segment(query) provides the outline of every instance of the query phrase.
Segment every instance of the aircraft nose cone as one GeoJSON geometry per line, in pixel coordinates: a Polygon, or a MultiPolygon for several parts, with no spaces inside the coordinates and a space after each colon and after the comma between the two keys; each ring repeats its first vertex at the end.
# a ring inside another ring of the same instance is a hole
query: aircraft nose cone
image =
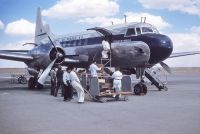
{"type": "Polygon", "coordinates": [[[162,47],[166,49],[167,52],[168,50],[169,54],[170,55],[173,49],[173,43],[169,37],[164,35],[163,36],[160,40],[160,43],[162,47]]]}
{"type": "Polygon", "coordinates": [[[151,44],[152,42],[151,53],[151,57],[149,61],[150,64],[156,64],[164,60],[170,56],[173,50],[173,43],[169,37],[165,35],[159,34],[155,35],[149,35],[149,38],[150,36],[152,40],[151,44]]]}

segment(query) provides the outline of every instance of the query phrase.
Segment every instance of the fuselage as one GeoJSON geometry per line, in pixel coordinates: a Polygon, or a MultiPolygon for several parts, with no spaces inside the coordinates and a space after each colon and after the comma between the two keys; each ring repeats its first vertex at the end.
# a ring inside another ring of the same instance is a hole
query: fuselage
{"type": "MultiPolygon", "coordinates": [[[[111,46],[111,50],[112,66],[126,67],[129,68],[138,66],[143,65],[147,65],[151,66],[160,62],[164,60],[169,57],[172,52],[173,48],[173,44],[170,38],[165,35],[159,33],[155,27],[147,23],[132,23],[123,25],[111,26],[104,29],[108,30],[112,35],[111,46]]],[[[62,36],[57,37],[54,41],[56,44],[56,46],[64,56],[65,58],[76,59],[80,55],[88,55],[89,59],[87,63],[81,62],[73,63],[69,62],[69,63],[65,62],[67,65],[72,64],[80,66],[83,65],[87,66],[92,60],[96,60],[97,62],[101,62],[101,51],[103,50],[102,43],[103,40],[106,40],[106,36],[103,32],[93,31],[87,31],[79,33],[62,36]]],[[[46,41],[42,42],[39,46],[32,50],[32,54],[39,53],[43,57],[47,56],[38,64],[47,62],[46,65],[53,60],[54,56],[52,56],[52,50],[53,48],[50,42],[46,40],[46,41]],[[47,57],[50,57],[47,61],[47,57]]]]}

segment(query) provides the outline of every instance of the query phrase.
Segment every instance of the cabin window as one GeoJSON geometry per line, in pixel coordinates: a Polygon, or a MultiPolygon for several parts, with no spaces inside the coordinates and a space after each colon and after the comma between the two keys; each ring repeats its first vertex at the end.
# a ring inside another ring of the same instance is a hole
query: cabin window
{"type": "Polygon", "coordinates": [[[149,27],[142,27],[142,32],[145,33],[152,33],[154,31],[149,27]]]}
{"type": "Polygon", "coordinates": [[[136,35],[135,30],[135,28],[131,28],[127,30],[126,36],[136,35]]]}
{"type": "Polygon", "coordinates": [[[140,35],[141,33],[141,29],[140,28],[136,28],[137,34],[140,35]]]}

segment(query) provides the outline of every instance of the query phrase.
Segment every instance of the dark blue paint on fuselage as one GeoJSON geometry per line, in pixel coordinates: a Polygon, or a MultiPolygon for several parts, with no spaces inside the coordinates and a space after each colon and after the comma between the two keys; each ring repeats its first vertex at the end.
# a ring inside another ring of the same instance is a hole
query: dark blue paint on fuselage
{"type": "MultiPolygon", "coordinates": [[[[137,41],[141,41],[146,43],[149,47],[150,48],[151,56],[150,54],[149,64],[153,65],[158,63],[164,60],[169,57],[172,52],[173,48],[173,44],[171,40],[168,36],[160,34],[152,33],[148,34],[143,34],[135,36],[130,36],[128,37],[124,36],[124,34],[113,35],[112,40],[113,42],[117,42],[125,40],[137,41]]],[[[76,40],[66,41],[59,42],[64,48],[68,47],[77,46],[92,45],[101,44],[103,39],[103,37],[96,37],[92,38],[88,38],[76,40]]]]}

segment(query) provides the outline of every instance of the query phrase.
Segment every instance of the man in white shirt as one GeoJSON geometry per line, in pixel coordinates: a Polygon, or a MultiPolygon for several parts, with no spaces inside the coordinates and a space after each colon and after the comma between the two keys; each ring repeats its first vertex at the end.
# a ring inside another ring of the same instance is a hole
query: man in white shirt
{"type": "Polygon", "coordinates": [[[89,70],[91,73],[91,77],[97,77],[98,75],[97,76],[97,71],[100,71],[102,69],[97,66],[95,61],[92,61],[94,62],[90,65],[89,70]]]}
{"type": "Polygon", "coordinates": [[[71,86],[70,75],[71,74],[69,74],[71,70],[69,69],[71,68],[67,68],[65,72],[64,70],[63,76],[64,90],[64,100],[62,101],[70,101],[73,97],[73,91],[71,86]]]}
{"type": "Polygon", "coordinates": [[[113,80],[114,78],[113,83],[113,88],[115,91],[115,93],[113,97],[120,97],[121,88],[122,86],[121,81],[123,76],[122,73],[121,73],[119,68],[116,68],[116,70],[112,75],[113,80]]]}
{"type": "Polygon", "coordinates": [[[97,71],[100,71],[102,69],[97,66],[95,61],[90,65],[89,70],[91,72],[90,87],[90,91],[91,95],[95,97],[95,96],[99,95],[100,91],[99,89],[99,85],[97,71]]]}
{"type": "Polygon", "coordinates": [[[70,72],[69,75],[71,82],[72,87],[77,91],[78,99],[78,103],[84,103],[84,99],[85,95],[84,90],[81,84],[80,85],[80,81],[77,75],[74,70],[74,67],[71,67],[69,71],[70,72]]]}

